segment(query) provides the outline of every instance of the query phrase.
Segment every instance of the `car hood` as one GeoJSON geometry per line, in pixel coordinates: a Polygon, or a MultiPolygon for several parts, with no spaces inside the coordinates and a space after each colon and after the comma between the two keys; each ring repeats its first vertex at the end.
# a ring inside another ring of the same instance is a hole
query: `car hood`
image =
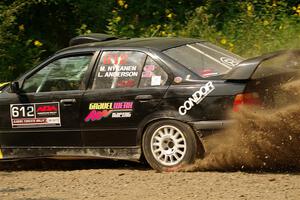
{"type": "Polygon", "coordinates": [[[274,74],[285,73],[290,73],[295,71],[299,72],[300,68],[300,49],[298,50],[289,50],[279,51],[256,57],[245,60],[243,62],[239,63],[237,67],[233,69],[227,74],[222,79],[229,80],[246,80],[260,78],[265,78],[269,76],[273,76],[274,74]]]}

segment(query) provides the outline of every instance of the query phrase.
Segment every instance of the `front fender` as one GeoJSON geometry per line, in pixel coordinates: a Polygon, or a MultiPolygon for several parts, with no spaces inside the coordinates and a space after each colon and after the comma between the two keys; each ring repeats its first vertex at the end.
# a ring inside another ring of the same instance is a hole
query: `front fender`
{"type": "Polygon", "coordinates": [[[0,94],[4,88],[10,83],[8,82],[4,82],[6,83],[0,83],[0,94]]]}

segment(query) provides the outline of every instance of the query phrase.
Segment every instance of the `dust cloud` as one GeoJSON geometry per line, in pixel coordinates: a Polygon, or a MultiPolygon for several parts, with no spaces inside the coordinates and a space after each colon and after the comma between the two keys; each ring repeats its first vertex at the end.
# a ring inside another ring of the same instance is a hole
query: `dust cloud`
{"type": "Polygon", "coordinates": [[[271,108],[242,107],[239,112],[231,113],[231,117],[237,122],[230,128],[212,136],[209,141],[214,147],[205,155],[204,159],[198,160],[192,165],[180,168],[179,171],[225,171],[246,170],[265,171],[300,170],[300,81],[298,73],[291,79],[279,85],[278,90],[274,92],[277,99],[281,102],[271,108]]]}

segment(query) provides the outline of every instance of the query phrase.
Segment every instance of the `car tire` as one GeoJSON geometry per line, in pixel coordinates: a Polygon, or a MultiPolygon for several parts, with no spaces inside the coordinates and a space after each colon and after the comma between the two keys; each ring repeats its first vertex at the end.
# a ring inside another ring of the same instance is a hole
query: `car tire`
{"type": "Polygon", "coordinates": [[[142,145],[144,155],[149,165],[154,169],[161,171],[166,171],[171,168],[171,169],[186,164],[190,164],[194,162],[196,158],[199,154],[198,149],[198,142],[195,134],[192,128],[188,125],[182,122],[173,120],[164,120],[162,121],[156,122],[149,125],[146,129],[143,136],[142,145]]]}

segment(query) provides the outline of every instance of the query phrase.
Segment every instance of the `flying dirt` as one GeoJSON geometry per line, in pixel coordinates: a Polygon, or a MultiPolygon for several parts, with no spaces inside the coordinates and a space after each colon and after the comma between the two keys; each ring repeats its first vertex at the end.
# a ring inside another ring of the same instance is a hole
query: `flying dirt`
{"type": "Polygon", "coordinates": [[[265,81],[256,81],[254,88],[260,87],[258,82],[262,85],[267,85],[264,90],[265,105],[261,106],[241,107],[238,112],[229,113],[231,117],[236,123],[231,127],[214,135],[209,139],[211,148],[206,154],[204,158],[196,161],[193,165],[189,166],[180,167],[178,171],[208,171],[212,170],[223,171],[246,170],[261,170],[265,171],[288,170],[300,170],[300,75],[300,54],[291,56],[288,53],[281,57],[279,63],[277,58],[267,64],[274,66],[272,70],[264,70],[264,76],[267,76],[266,72],[273,76],[275,74],[282,71],[283,66],[291,75],[287,76],[284,74],[272,79],[277,81],[276,84],[265,81]],[[291,67],[294,71],[292,73],[291,74],[291,67]],[[269,100],[272,95],[272,102],[269,100]]]}

